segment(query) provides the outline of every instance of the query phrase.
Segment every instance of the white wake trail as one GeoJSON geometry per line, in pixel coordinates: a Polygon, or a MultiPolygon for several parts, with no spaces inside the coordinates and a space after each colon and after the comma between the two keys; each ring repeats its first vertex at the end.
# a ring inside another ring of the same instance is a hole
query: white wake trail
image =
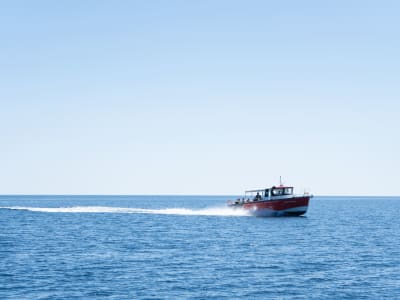
{"type": "Polygon", "coordinates": [[[154,209],[135,208],[119,207],[91,206],[58,207],[57,208],[47,207],[32,207],[12,206],[10,207],[0,207],[0,209],[25,210],[35,212],[58,213],[121,213],[144,214],[152,214],[175,215],[211,216],[249,216],[248,212],[240,209],[234,209],[227,207],[215,207],[200,209],[176,208],[154,209]]]}

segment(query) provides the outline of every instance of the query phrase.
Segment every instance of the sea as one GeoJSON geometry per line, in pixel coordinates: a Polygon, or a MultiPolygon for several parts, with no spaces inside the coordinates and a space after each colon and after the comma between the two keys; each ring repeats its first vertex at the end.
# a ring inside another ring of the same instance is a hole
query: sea
{"type": "Polygon", "coordinates": [[[231,210],[224,205],[230,196],[40,196],[0,196],[0,299],[239,299],[400,299],[400,197],[315,197],[311,199],[308,212],[302,217],[286,217],[264,218],[248,216],[245,212],[231,210]]]}

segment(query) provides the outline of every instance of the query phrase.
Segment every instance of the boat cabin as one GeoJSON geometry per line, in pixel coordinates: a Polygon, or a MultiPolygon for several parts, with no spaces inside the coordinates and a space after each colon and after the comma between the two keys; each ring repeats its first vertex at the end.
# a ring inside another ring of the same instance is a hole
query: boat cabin
{"type": "Polygon", "coordinates": [[[272,188],[264,189],[250,190],[245,192],[245,198],[249,201],[256,201],[274,199],[274,197],[284,196],[288,196],[293,195],[293,187],[283,186],[279,186],[277,187],[273,186],[272,188]]]}

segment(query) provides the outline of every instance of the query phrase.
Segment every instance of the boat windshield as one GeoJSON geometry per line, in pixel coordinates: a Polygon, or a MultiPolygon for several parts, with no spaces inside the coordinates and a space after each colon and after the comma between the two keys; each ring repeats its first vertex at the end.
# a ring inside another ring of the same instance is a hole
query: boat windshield
{"type": "Polygon", "coordinates": [[[293,193],[293,188],[291,187],[287,187],[289,188],[284,188],[284,195],[292,195],[293,193]]]}
{"type": "Polygon", "coordinates": [[[272,197],[273,196],[288,195],[292,195],[293,193],[293,188],[291,187],[287,187],[283,188],[275,188],[271,190],[272,197]]]}

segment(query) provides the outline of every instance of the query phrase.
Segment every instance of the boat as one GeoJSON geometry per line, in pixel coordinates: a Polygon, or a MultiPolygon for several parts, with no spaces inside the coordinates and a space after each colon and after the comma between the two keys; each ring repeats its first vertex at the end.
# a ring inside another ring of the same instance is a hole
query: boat
{"type": "Polygon", "coordinates": [[[304,215],[307,211],[309,202],[313,195],[306,193],[299,195],[293,194],[294,188],[291,186],[285,186],[281,184],[278,186],[273,186],[270,188],[258,189],[246,191],[244,198],[239,198],[234,201],[228,201],[228,207],[235,209],[241,209],[249,212],[251,215],[259,217],[288,216],[299,216],[304,215]]]}

